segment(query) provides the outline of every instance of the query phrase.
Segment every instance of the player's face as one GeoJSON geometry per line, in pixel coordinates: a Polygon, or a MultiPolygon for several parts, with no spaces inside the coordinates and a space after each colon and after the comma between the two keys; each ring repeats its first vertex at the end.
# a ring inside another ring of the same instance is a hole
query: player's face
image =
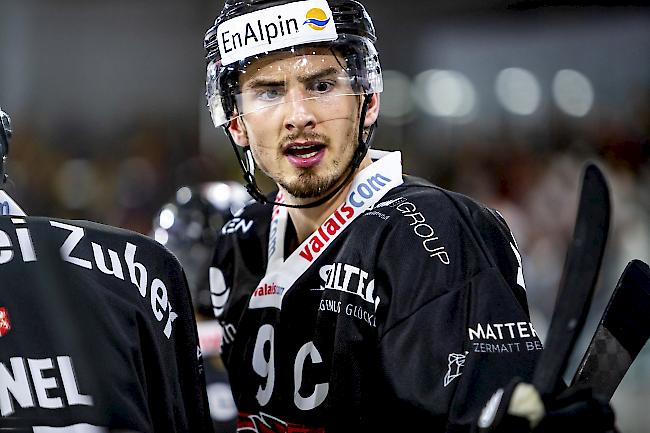
{"type": "MultiPolygon", "coordinates": [[[[243,146],[250,145],[257,165],[271,178],[291,195],[297,198],[317,198],[335,186],[340,178],[345,175],[356,147],[359,128],[359,117],[362,98],[352,89],[352,81],[342,66],[343,61],[327,49],[323,48],[297,54],[281,53],[258,60],[240,75],[240,94],[237,101],[238,109],[244,114],[231,122],[229,128],[236,142],[243,146]]],[[[370,125],[376,118],[378,110],[378,97],[374,96],[365,124],[370,125]]]]}

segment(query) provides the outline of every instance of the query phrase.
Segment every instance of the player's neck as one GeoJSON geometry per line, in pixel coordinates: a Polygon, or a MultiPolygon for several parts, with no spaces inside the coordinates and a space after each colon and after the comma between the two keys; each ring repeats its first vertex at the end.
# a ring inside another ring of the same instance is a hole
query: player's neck
{"type": "Polygon", "coordinates": [[[357,170],[354,176],[348,181],[346,185],[342,188],[330,199],[321,205],[311,208],[289,208],[288,212],[295,229],[297,240],[296,248],[299,245],[321,226],[325,221],[343,202],[347,196],[351,187],[352,182],[357,173],[373,163],[367,155],[357,170]]]}

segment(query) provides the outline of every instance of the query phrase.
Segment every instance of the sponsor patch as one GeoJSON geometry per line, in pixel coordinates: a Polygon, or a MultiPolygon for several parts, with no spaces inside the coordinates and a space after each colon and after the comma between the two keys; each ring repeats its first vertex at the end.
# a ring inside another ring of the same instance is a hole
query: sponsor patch
{"type": "MultiPolygon", "coordinates": [[[[445,244],[440,239],[433,227],[427,223],[426,219],[422,213],[418,211],[417,207],[412,203],[408,201],[401,201],[394,206],[407,220],[414,233],[421,242],[423,249],[428,253],[430,258],[435,258],[441,263],[448,266],[451,262],[450,257],[446,250],[445,244]]],[[[393,202],[389,202],[383,206],[393,206],[393,202]]]]}
{"type": "Polygon", "coordinates": [[[311,290],[335,290],[350,293],[355,295],[374,306],[375,312],[380,302],[379,296],[374,294],[374,279],[369,279],[369,274],[362,269],[355,266],[344,263],[335,263],[322,266],[319,270],[319,274],[322,283],[318,289],[311,290]]]}
{"type": "Polygon", "coordinates": [[[326,0],[307,0],[267,8],[233,18],[220,24],[217,29],[217,35],[220,52],[222,56],[221,63],[225,66],[248,57],[297,45],[336,40],[338,36],[330,8],[326,0]]]}
{"type": "Polygon", "coordinates": [[[372,210],[374,211],[365,212],[364,216],[374,216],[379,218],[383,220],[387,220],[391,217],[390,216],[380,212],[372,210]]]}
{"type": "Polygon", "coordinates": [[[492,323],[486,323],[484,324],[478,323],[473,327],[468,328],[468,332],[470,341],[477,339],[484,340],[498,340],[496,341],[507,340],[529,338],[538,336],[531,322],[525,322],[492,323]]]}
{"type": "Polygon", "coordinates": [[[266,283],[262,284],[255,289],[250,299],[249,308],[260,308],[278,305],[281,301],[283,293],[286,289],[274,282],[271,283],[266,283]]]}
{"type": "Polygon", "coordinates": [[[456,378],[462,375],[462,370],[464,366],[465,362],[466,356],[469,352],[465,351],[464,354],[449,353],[448,358],[448,370],[444,377],[443,384],[445,388],[456,378]]]}
{"type": "Polygon", "coordinates": [[[225,235],[226,234],[231,234],[240,231],[245,234],[249,231],[253,224],[253,220],[246,220],[239,217],[234,217],[222,227],[221,233],[225,235]]]}
{"type": "Polygon", "coordinates": [[[468,328],[468,336],[471,343],[473,352],[478,353],[507,353],[542,350],[543,347],[531,322],[520,322],[492,323],[478,323],[474,326],[468,328]]]}
{"type": "Polygon", "coordinates": [[[4,307],[0,307],[0,337],[3,337],[5,335],[12,329],[8,312],[6,308],[4,307]]]}
{"type": "Polygon", "coordinates": [[[285,433],[289,432],[312,433],[325,433],[324,427],[313,427],[297,424],[287,422],[281,419],[262,412],[258,414],[251,414],[240,412],[238,416],[237,425],[237,431],[245,432],[264,433],[285,433]]]}
{"type": "Polygon", "coordinates": [[[397,181],[379,172],[371,172],[366,176],[354,181],[347,199],[301,246],[299,254],[303,259],[311,263],[351,221],[366,210],[371,208],[374,201],[378,200],[383,195],[397,184],[401,184],[401,179],[397,181]]]}
{"type": "Polygon", "coordinates": [[[376,209],[384,207],[389,207],[393,208],[397,206],[405,201],[408,201],[403,197],[399,197],[397,198],[381,202],[375,206],[374,207],[373,209],[376,209]]]}

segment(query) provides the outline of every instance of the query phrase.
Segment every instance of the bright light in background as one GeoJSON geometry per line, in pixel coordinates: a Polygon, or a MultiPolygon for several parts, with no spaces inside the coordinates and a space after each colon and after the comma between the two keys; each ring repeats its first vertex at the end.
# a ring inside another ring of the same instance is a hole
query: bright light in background
{"type": "Polygon", "coordinates": [[[231,187],[225,183],[218,182],[213,184],[208,187],[205,193],[207,198],[217,209],[221,210],[228,209],[231,199],[231,187]]]}
{"type": "Polygon", "coordinates": [[[189,202],[192,197],[192,192],[190,188],[186,186],[179,188],[176,193],[176,199],[179,204],[183,205],[189,202]]]}
{"type": "Polygon", "coordinates": [[[167,230],[161,228],[157,228],[154,232],[154,239],[163,245],[166,245],[169,239],[169,236],[167,230]]]}
{"type": "Polygon", "coordinates": [[[383,78],[384,89],[381,96],[381,109],[380,114],[390,122],[401,124],[405,122],[408,115],[412,112],[413,106],[410,91],[411,84],[409,77],[399,71],[391,70],[386,70],[382,72],[383,78]]]}
{"type": "Polygon", "coordinates": [[[495,91],[500,102],[510,112],[520,115],[529,115],[534,113],[540,105],[541,97],[541,92],[539,83],[535,76],[530,72],[524,69],[518,68],[507,68],[499,72],[495,84],[495,91]]]}
{"type": "Polygon", "coordinates": [[[172,227],[175,221],[175,217],[173,209],[169,207],[165,207],[161,212],[159,218],[159,222],[160,226],[164,229],[168,229],[172,227]]]}
{"type": "Polygon", "coordinates": [[[429,70],[421,73],[416,77],[413,89],[413,96],[423,110],[434,116],[453,118],[457,120],[468,120],[476,108],[476,93],[472,84],[466,76],[456,71],[446,70],[429,70]]]}
{"type": "Polygon", "coordinates": [[[577,117],[583,117],[591,110],[594,100],[594,93],[593,88],[588,78],[580,72],[569,69],[565,69],[557,72],[553,80],[552,89],[554,99],[559,108],[569,115],[577,117]]]}

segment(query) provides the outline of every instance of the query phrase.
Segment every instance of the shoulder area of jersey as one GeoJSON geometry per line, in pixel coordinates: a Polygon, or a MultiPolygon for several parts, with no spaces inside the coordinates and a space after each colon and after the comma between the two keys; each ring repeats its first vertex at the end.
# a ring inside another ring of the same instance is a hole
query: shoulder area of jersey
{"type": "MultiPolygon", "coordinates": [[[[384,199],[390,200],[392,207],[396,207],[398,202],[407,200],[420,205],[424,208],[433,211],[446,213],[451,212],[457,212],[462,209],[471,213],[477,210],[484,210],[489,208],[486,205],[473,198],[459,192],[451,191],[436,185],[424,179],[415,176],[405,175],[403,184],[389,192],[384,199]]],[[[374,207],[377,208],[386,204],[386,200],[383,200],[374,207]]]]}
{"type": "Polygon", "coordinates": [[[388,215],[395,214],[395,215],[423,211],[440,215],[456,212],[451,202],[449,192],[435,185],[424,179],[417,177],[408,175],[404,175],[404,183],[391,190],[370,209],[369,213],[380,210],[388,215]]]}
{"type": "Polygon", "coordinates": [[[388,192],[373,208],[365,212],[365,216],[379,217],[375,224],[383,224],[394,230],[402,229],[407,231],[424,224],[435,224],[441,231],[454,232],[462,228],[463,224],[455,224],[455,222],[473,220],[496,219],[503,224],[503,218],[496,212],[472,198],[462,194],[446,190],[420,178],[406,175],[404,179],[404,183],[388,192]],[[408,222],[404,225],[404,216],[408,222]]]}
{"type": "Polygon", "coordinates": [[[69,235],[71,234],[80,238],[85,237],[92,239],[96,238],[107,239],[115,243],[131,242],[135,244],[139,247],[145,247],[160,250],[170,254],[166,248],[151,238],[141,233],[132,230],[86,220],[78,220],[66,219],[43,216],[27,216],[13,217],[1,216],[0,221],[9,221],[11,225],[27,227],[31,232],[44,231],[61,230],[69,235]]]}
{"type": "MultiPolygon", "coordinates": [[[[274,208],[272,204],[261,203],[251,199],[226,222],[224,224],[220,231],[220,235],[230,236],[245,237],[256,228],[269,225],[274,208]]],[[[274,200],[276,193],[269,195],[269,199],[274,200]]]]}

